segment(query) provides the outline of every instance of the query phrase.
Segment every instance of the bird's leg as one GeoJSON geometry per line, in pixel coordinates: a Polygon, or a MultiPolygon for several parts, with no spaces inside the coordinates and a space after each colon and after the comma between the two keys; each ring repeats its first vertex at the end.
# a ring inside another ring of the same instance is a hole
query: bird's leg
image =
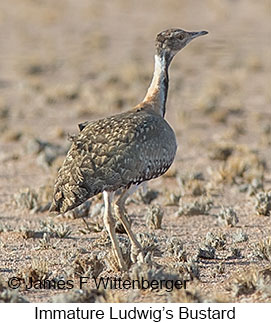
{"type": "Polygon", "coordinates": [[[137,186],[134,186],[129,189],[124,191],[118,198],[115,202],[114,206],[115,214],[121,222],[125,229],[131,242],[131,259],[134,263],[138,260],[138,256],[140,257],[139,260],[143,262],[143,257],[144,259],[142,248],[140,244],[137,240],[133,232],[132,232],[130,224],[126,216],[126,211],[124,205],[126,200],[137,188],[137,186]]]}
{"type": "Polygon", "coordinates": [[[107,230],[109,235],[112,242],[112,249],[115,256],[118,262],[118,264],[121,270],[126,271],[127,267],[124,261],[120,247],[117,238],[115,230],[115,221],[112,215],[112,202],[114,195],[114,193],[104,191],[103,194],[105,207],[104,212],[104,224],[107,230]]]}

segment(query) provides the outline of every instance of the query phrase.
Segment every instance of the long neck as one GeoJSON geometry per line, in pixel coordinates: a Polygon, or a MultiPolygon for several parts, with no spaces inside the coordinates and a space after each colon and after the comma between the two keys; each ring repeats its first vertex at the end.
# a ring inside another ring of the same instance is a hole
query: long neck
{"type": "Polygon", "coordinates": [[[166,57],[166,55],[160,54],[161,55],[155,54],[155,62],[154,73],[152,81],[145,97],[142,103],[150,103],[155,111],[164,117],[165,113],[168,88],[169,79],[168,78],[168,67],[171,60],[166,57]]]}

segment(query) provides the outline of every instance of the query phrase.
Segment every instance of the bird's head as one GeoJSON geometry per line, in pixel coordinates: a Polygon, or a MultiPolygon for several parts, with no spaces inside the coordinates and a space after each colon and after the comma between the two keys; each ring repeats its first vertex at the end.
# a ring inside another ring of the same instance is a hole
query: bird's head
{"type": "Polygon", "coordinates": [[[157,55],[161,55],[163,54],[167,56],[171,59],[183,48],[191,41],[196,38],[200,36],[208,34],[208,32],[206,31],[192,32],[185,31],[181,29],[177,29],[176,28],[172,29],[169,29],[161,32],[157,35],[156,40],[156,53],[157,55]]]}

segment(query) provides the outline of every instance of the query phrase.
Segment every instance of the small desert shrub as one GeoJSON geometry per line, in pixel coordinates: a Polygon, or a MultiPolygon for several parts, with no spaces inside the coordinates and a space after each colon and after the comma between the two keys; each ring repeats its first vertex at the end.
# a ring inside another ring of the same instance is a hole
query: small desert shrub
{"type": "Polygon", "coordinates": [[[162,209],[159,205],[153,205],[148,208],[146,216],[146,220],[147,226],[151,229],[161,229],[162,218],[163,218],[164,213],[162,209]]]}
{"type": "Polygon", "coordinates": [[[218,222],[219,224],[232,227],[237,225],[236,224],[239,222],[237,215],[237,214],[233,208],[229,207],[222,207],[217,217],[218,217],[218,222]]]}
{"type": "Polygon", "coordinates": [[[257,194],[256,195],[256,206],[255,204],[256,211],[258,215],[270,216],[271,214],[271,191],[267,192],[260,192],[257,194]]]}

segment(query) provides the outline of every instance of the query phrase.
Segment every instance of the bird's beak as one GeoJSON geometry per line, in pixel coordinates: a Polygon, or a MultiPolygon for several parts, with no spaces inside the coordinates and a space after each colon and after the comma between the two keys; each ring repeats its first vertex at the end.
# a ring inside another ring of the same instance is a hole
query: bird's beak
{"type": "Polygon", "coordinates": [[[202,36],[208,34],[208,31],[200,31],[198,32],[189,32],[189,34],[191,38],[191,40],[197,37],[202,36]]]}

